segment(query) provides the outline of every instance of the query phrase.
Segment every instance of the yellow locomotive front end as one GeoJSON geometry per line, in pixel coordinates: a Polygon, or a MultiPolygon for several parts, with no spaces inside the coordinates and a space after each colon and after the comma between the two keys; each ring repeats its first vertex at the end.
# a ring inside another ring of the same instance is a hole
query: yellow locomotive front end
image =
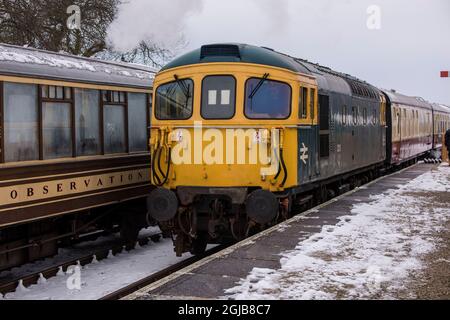
{"type": "Polygon", "coordinates": [[[299,126],[315,126],[317,122],[317,86],[314,78],[278,66],[233,60],[233,55],[224,56],[216,55],[209,59],[202,59],[204,48],[198,52],[200,63],[187,61],[168,66],[156,76],[151,133],[152,181],[158,188],[153,191],[148,200],[149,213],[164,229],[172,233],[177,254],[185,252],[202,253],[208,243],[220,243],[242,239],[252,233],[276,222],[287,215],[289,203],[289,190],[299,185],[299,161],[308,161],[308,155],[298,142],[299,126]]]}

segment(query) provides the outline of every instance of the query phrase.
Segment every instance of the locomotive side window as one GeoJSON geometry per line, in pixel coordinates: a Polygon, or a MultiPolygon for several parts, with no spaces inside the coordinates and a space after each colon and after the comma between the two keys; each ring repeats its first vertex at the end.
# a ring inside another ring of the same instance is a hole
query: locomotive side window
{"type": "Polygon", "coordinates": [[[300,88],[299,107],[299,118],[302,119],[306,119],[308,115],[307,114],[307,105],[308,93],[308,89],[304,87],[302,87],[300,88]]]}
{"type": "Polygon", "coordinates": [[[319,95],[319,124],[320,146],[320,158],[324,158],[329,157],[330,151],[330,115],[329,96],[323,95],[319,95]]]}
{"type": "Polygon", "coordinates": [[[99,108],[99,103],[100,95],[98,90],[80,89],[74,89],[75,101],[75,115],[76,137],[76,148],[78,156],[84,156],[97,155],[101,153],[100,129],[99,108]]]}
{"type": "Polygon", "coordinates": [[[235,112],[236,81],[233,76],[208,76],[203,79],[202,84],[202,93],[201,114],[204,119],[230,119],[234,116],[235,112]]]}
{"type": "Polygon", "coordinates": [[[347,124],[347,106],[345,105],[343,106],[342,107],[342,124],[345,125],[347,124]]]}
{"type": "Polygon", "coordinates": [[[144,133],[148,131],[147,129],[149,125],[148,121],[147,98],[146,94],[138,93],[128,93],[128,108],[129,126],[128,124],[129,132],[129,148],[130,152],[140,152],[147,151],[147,137],[144,133]]]}
{"type": "Polygon", "coordinates": [[[310,109],[311,119],[314,119],[315,117],[315,108],[316,90],[314,89],[310,89],[310,109]]]}
{"type": "Polygon", "coordinates": [[[352,114],[353,124],[356,125],[358,124],[358,107],[352,107],[352,114]]]}
{"type": "Polygon", "coordinates": [[[3,104],[4,114],[4,143],[5,147],[3,151],[5,162],[26,161],[39,159],[39,140],[38,91],[36,85],[23,84],[19,84],[4,82],[3,104]]]}
{"type": "Polygon", "coordinates": [[[291,112],[291,99],[292,91],[290,86],[286,83],[270,80],[266,78],[251,78],[247,80],[245,94],[246,99],[245,106],[245,114],[248,119],[285,119],[289,117],[291,112]]]}
{"type": "Polygon", "coordinates": [[[156,98],[155,115],[158,120],[187,120],[192,116],[193,108],[193,95],[194,85],[192,79],[184,79],[182,80],[178,80],[159,86],[156,91],[156,98]]]}
{"type": "Polygon", "coordinates": [[[368,114],[367,113],[367,108],[364,108],[363,111],[363,124],[366,125],[367,125],[368,114]]]}

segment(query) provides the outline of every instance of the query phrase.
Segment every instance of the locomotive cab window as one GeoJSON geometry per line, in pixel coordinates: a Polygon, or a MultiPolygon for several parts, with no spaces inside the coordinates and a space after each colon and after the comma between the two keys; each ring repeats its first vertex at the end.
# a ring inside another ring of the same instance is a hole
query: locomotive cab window
{"type": "Polygon", "coordinates": [[[245,109],[245,114],[248,119],[285,119],[289,117],[291,112],[291,99],[292,91],[290,86],[286,83],[270,80],[266,78],[249,78],[246,83],[245,98],[246,96],[245,109]]]}
{"type": "Polygon", "coordinates": [[[156,89],[155,115],[158,120],[187,120],[192,116],[193,106],[193,95],[194,85],[192,79],[184,79],[182,80],[178,80],[159,86],[157,90],[156,89]]]}
{"type": "Polygon", "coordinates": [[[235,112],[236,81],[233,76],[208,76],[203,79],[202,84],[202,95],[201,114],[204,119],[230,119],[234,116],[235,112]]]}

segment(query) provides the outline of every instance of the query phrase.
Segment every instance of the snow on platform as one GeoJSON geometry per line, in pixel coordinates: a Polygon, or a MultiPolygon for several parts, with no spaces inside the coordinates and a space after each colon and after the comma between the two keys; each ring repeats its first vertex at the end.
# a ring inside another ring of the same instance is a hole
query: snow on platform
{"type": "MultiPolygon", "coordinates": [[[[415,298],[414,291],[408,291],[411,279],[420,278],[419,274],[427,267],[426,255],[436,251],[440,234],[450,222],[450,167],[443,165],[439,167],[424,164],[420,164],[406,170],[381,179],[319,207],[237,245],[158,283],[143,289],[132,295],[127,299],[174,299],[197,298],[232,299],[374,299],[406,298],[415,298]]],[[[441,256],[442,262],[449,258],[441,256]]]]}

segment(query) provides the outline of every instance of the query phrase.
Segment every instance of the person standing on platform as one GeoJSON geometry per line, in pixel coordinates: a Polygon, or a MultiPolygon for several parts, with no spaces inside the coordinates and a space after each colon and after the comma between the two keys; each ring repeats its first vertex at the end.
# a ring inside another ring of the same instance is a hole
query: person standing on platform
{"type": "Polygon", "coordinates": [[[445,145],[447,149],[448,157],[447,159],[450,163],[450,130],[449,128],[446,132],[445,137],[445,145]]]}

